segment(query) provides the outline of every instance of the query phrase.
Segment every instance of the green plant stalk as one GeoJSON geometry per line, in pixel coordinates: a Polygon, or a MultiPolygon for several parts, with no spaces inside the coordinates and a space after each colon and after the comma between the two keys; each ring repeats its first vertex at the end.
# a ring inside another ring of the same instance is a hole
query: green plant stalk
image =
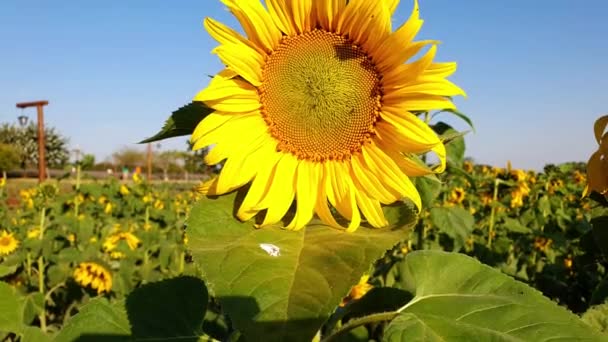
{"type": "Polygon", "coordinates": [[[26,273],[28,276],[29,283],[31,284],[31,276],[32,272],[31,271],[32,264],[31,253],[28,251],[26,255],[26,273]]]}
{"type": "Polygon", "coordinates": [[[177,274],[183,274],[185,266],[185,252],[182,250],[179,254],[179,273],[177,274]]]}
{"type": "Polygon", "coordinates": [[[493,199],[488,230],[488,239],[487,246],[490,250],[491,249],[493,238],[495,219],[496,206],[498,194],[498,187],[501,182],[500,179],[495,179],[494,184],[493,199]]]}
{"type": "Polygon", "coordinates": [[[145,220],[144,229],[148,229],[147,228],[149,224],[150,212],[150,207],[148,206],[146,206],[145,215],[145,220]]]}
{"type": "Polygon", "coordinates": [[[330,342],[335,340],[342,335],[356,328],[367,324],[374,323],[379,323],[393,320],[398,314],[399,316],[399,311],[393,311],[387,312],[374,314],[356,319],[351,320],[340,329],[334,332],[330,335],[323,339],[322,342],[330,342]]]}
{"type": "Polygon", "coordinates": [[[77,163],[76,172],[76,181],[75,188],[77,192],[78,193],[80,189],[81,179],[81,167],[80,162],[77,163]]]}
{"type": "MultiPolygon", "coordinates": [[[[44,286],[45,282],[44,276],[45,272],[45,268],[44,259],[43,255],[40,255],[37,260],[38,266],[38,283],[39,291],[45,299],[45,290],[44,286]]],[[[39,231],[40,229],[39,239],[42,241],[44,237],[44,230],[46,215],[46,207],[42,207],[40,215],[40,222],[39,231]]],[[[45,306],[46,300],[42,304],[42,311],[39,316],[40,324],[42,332],[46,332],[46,310],[45,306]]]]}

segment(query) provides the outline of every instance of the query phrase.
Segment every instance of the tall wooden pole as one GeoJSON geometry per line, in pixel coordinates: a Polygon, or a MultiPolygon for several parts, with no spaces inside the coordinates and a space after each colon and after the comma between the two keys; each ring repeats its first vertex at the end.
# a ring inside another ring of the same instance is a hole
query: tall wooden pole
{"type": "Polygon", "coordinates": [[[46,178],[45,144],[44,119],[43,106],[48,105],[48,101],[36,101],[32,102],[16,103],[17,108],[37,107],[37,115],[38,137],[38,170],[39,182],[43,182],[46,178]]]}

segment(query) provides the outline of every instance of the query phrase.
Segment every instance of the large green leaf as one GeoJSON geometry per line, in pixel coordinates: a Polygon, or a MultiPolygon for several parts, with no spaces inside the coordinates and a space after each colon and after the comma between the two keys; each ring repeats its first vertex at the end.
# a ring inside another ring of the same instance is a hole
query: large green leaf
{"type": "Polygon", "coordinates": [[[0,331],[7,332],[18,332],[21,330],[23,323],[23,300],[17,293],[15,289],[8,284],[0,281],[0,331]]]}
{"type": "Polygon", "coordinates": [[[173,137],[189,135],[193,132],[198,123],[213,111],[202,102],[193,102],[186,105],[173,112],[169,118],[166,121],[160,132],[149,138],[143,140],[139,143],[148,143],[173,137]]]}
{"type": "Polygon", "coordinates": [[[464,244],[466,240],[472,232],[474,224],[474,217],[466,209],[459,207],[436,207],[431,209],[430,213],[430,217],[433,224],[435,226],[442,232],[451,237],[454,241],[454,250],[459,250],[464,244]]]}
{"type": "Polygon", "coordinates": [[[191,277],[180,277],[146,285],[137,289],[127,296],[126,300],[111,304],[103,299],[95,299],[85,306],[78,314],[71,318],[55,338],[55,342],[70,341],[80,338],[87,340],[161,340],[198,341],[202,334],[202,326],[207,305],[208,297],[204,284],[200,279],[191,277]]]}
{"type": "Polygon", "coordinates": [[[287,231],[277,227],[254,228],[251,222],[240,223],[233,215],[235,196],[229,195],[213,199],[204,199],[192,208],[187,230],[190,248],[195,261],[200,267],[211,292],[218,298],[223,309],[229,316],[235,328],[243,332],[246,339],[255,340],[263,336],[265,341],[309,341],[350,289],[369,268],[371,264],[397,243],[407,237],[408,229],[402,226],[389,229],[373,229],[361,227],[354,233],[339,231],[315,222],[300,231],[287,231]]]}
{"type": "Polygon", "coordinates": [[[538,291],[466,255],[434,251],[418,251],[409,254],[400,266],[403,277],[400,286],[413,294],[414,298],[400,310],[400,316],[390,323],[385,333],[385,341],[547,341],[551,340],[572,341],[605,341],[600,334],[592,330],[576,316],[545,297],[538,291]]]}
{"type": "Polygon", "coordinates": [[[103,298],[93,300],[83,307],[78,314],[74,316],[67,322],[59,333],[54,338],[54,342],[67,342],[79,340],[101,340],[128,341],[131,331],[126,311],[117,306],[113,305],[103,298]]]}
{"type": "Polygon", "coordinates": [[[582,316],[582,320],[597,330],[602,332],[607,335],[608,340],[608,302],[600,305],[594,306],[587,310],[582,316]]]}

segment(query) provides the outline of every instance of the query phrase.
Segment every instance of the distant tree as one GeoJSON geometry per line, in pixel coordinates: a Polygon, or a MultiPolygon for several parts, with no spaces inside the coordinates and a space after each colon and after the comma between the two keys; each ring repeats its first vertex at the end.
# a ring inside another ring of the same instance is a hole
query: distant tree
{"type": "Polygon", "coordinates": [[[184,151],[171,150],[167,151],[164,151],[155,155],[154,158],[154,165],[160,168],[163,172],[163,178],[168,180],[168,173],[179,173],[184,171],[185,161],[188,155],[188,153],[184,151]]]}
{"type": "Polygon", "coordinates": [[[84,154],[80,161],[82,170],[88,170],[92,168],[95,164],[95,156],[91,154],[84,154]]]}
{"type": "MultiPolygon", "coordinates": [[[[14,146],[18,150],[21,168],[26,168],[33,165],[37,165],[38,161],[38,130],[36,124],[32,123],[27,126],[22,128],[15,125],[3,124],[0,128],[0,143],[14,146]]],[[[55,128],[46,126],[45,131],[45,157],[48,168],[61,168],[67,164],[69,159],[68,139],[55,130],[55,128]]]]}
{"type": "Polygon", "coordinates": [[[118,151],[114,152],[112,155],[114,162],[114,164],[120,167],[126,167],[133,168],[139,166],[144,166],[146,158],[146,154],[141,150],[129,147],[124,147],[118,151]]]}
{"type": "Polygon", "coordinates": [[[19,167],[20,161],[20,155],[19,150],[12,145],[4,144],[0,144],[0,173],[8,171],[19,167]]]}

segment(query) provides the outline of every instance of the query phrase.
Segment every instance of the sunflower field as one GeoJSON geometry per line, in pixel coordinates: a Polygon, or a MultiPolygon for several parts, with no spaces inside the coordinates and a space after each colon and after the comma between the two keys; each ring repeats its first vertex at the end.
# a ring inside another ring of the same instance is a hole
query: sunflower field
{"type": "Polygon", "coordinates": [[[541,171],[522,170],[512,165],[483,165],[466,158],[465,134],[443,121],[445,116],[466,122],[474,132],[473,121],[457,109],[453,98],[467,94],[448,78],[457,71],[456,62],[435,62],[438,40],[414,40],[423,24],[417,0],[407,21],[393,29],[393,16],[399,0],[222,1],[240,24],[243,34],[209,17],[204,20],[205,30],[220,44],[213,51],[224,66],[189,103],[171,114],[162,129],[143,144],[178,136],[190,136],[191,149],[204,151],[204,161],[218,172],[200,184],[148,182],[137,172],[129,182],[48,181],[33,187],[24,187],[21,181],[3,178],[0,184],[0,335],[3,341],[520,341],[608,341],[608,116],[600,118],[592,129],[599,147],[587,163],[548,165],[541,171]]]}
{"type": "MultiPolygon", "coordinates": [[[[225,307],[226,299],[209,297],[200,270],[192,260],[185,222],[193,205],[202,198],[195,184],[150,184],[135,175],[134,181],[125,183],[115,181],[83,184],[78,187],[49,182],[36,187],[18,188],[19,180],[3,180],[1,189],[0,236],[0,300],[3,314],[0,325],[5,341],[69,341],[92,332],[91,338],[113,336],[124,339],[128,336],[169,338],[183,336],[193,339],[227,340],[237,332],[234,325],[239,321],[230,318],[231,309],[246,315],[246,302],[235,298],[225,307]],[[132,315],[142,315],[129,324],[132,315]],[[87,317],[88,310],[100,311],[87,317]],[[129,306],[131,300],[138,306],[129,306]]],[[[543,172],[475,164],[462,159],[459,168],[455,163],[440,181],[421,178],[418,183],[426,208],[409,232],[398,232],[403,241],[392,247],[380,238],[377,244],[388,246],[389,252],[376,262],[342,300],[323,327],[324,331],[337,331],[362,317],[376,317],[410,300],[406,292],[400,293],[396,289],[405,288],[406,256],[416,250],[460,252],[473,257],[497,270],[483,269],[494,277],[504,274],[534,287],[555,302],[577,314],[598,331],[606,329],[605,316],[598,311],[608,294],[604,245],[598,244],[604,237],[594,229],[594,220],[604,208],[601,203],[581,195],[587,182],[583,164],[548,165],[543,172]]],[[[356,341],[377,338],[392,333],[385,320],[370,323],[365,320],[336,339],[356,341]]],[[[441,260],[445,255],[429,255],[431,263],[443,262],[454,263],[447,272],[459,273],[471,260],[441,260]]],[[[212,255],[223,252],[199,241],[192,253],[212,255]]],[[[451,154],[456,160],[462,156],[462,141],[451,144],[451,154]]],[[[235,281],[251,282],[243,273],[235,281]]],[[[228,229],[229,225],[221,224],[217,229],[228,229]]]]}

